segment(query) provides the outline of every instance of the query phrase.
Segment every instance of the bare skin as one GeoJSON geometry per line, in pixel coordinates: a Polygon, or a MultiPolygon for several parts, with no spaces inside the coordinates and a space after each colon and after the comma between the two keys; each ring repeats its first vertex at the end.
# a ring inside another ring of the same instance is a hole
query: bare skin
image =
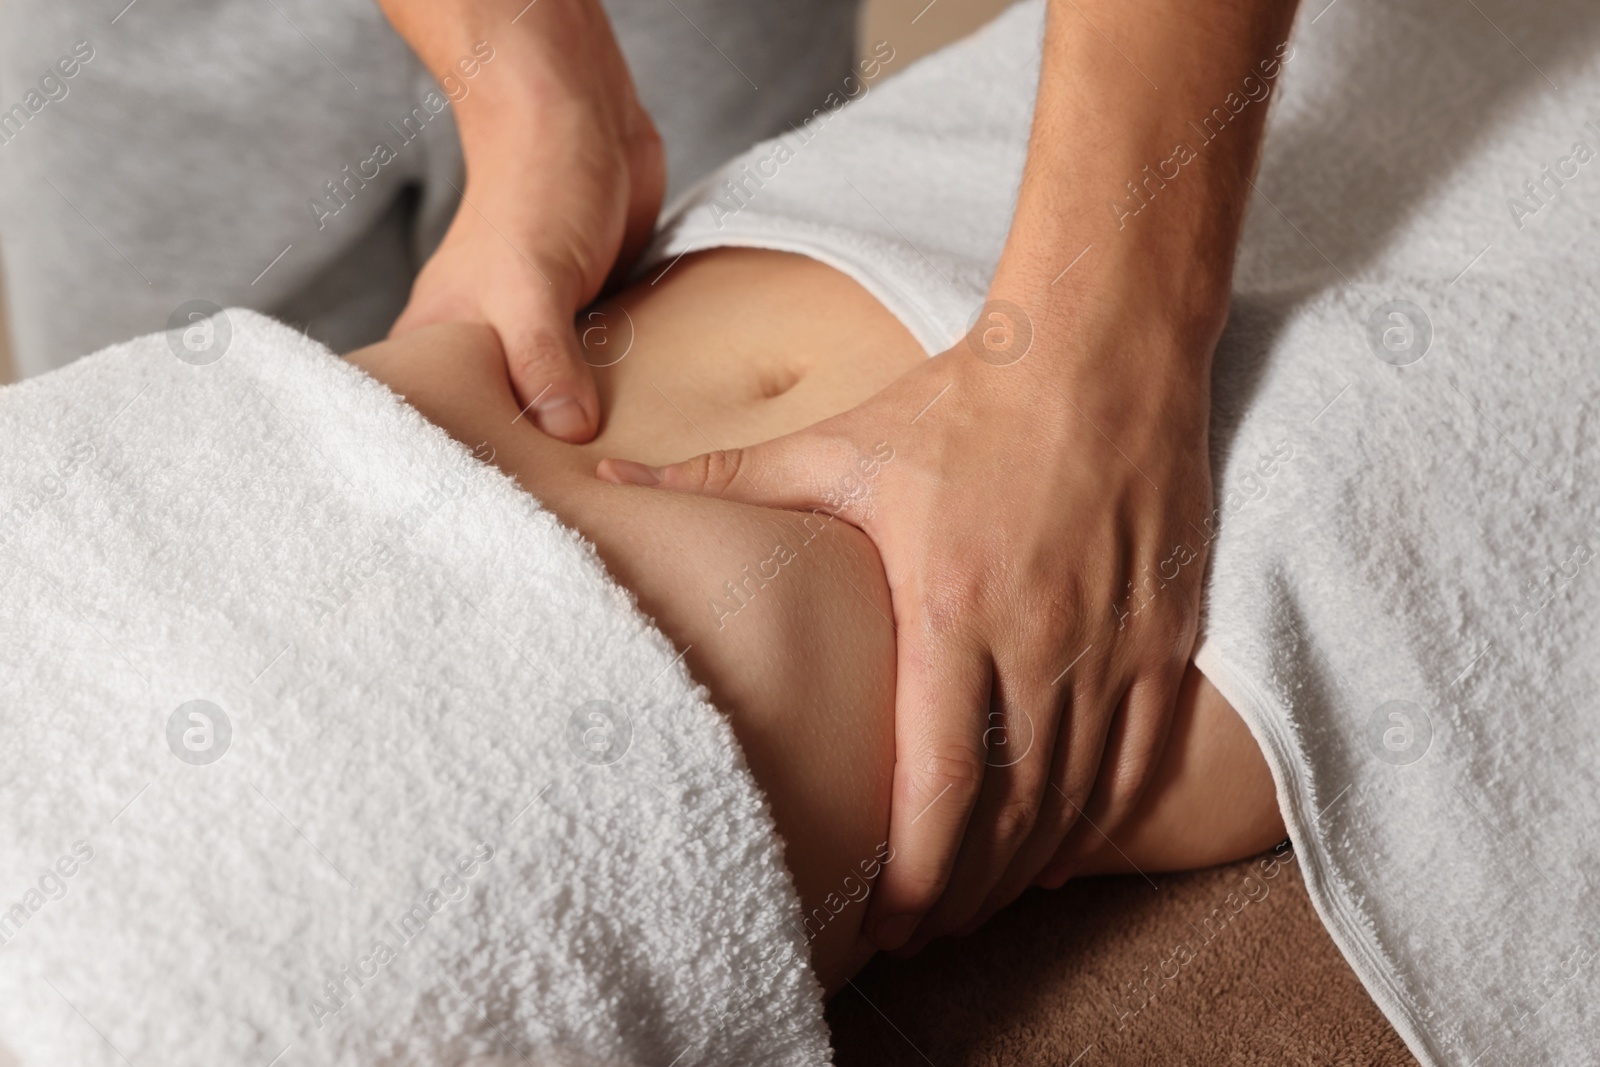
{"type": "Polygon", "coordinates": [[[869,933],[887,950],[970,928],[1034,883],[1059,885],[1133,813],[1157,763],[1197,635],[1206,539],[1194,537],[1211,506],[1209,450],[1211,355],[1227,316],[1233,260],[1267,107],[1245,106],[1287,55],[1294,0],[1050,0],[1026,167],[981,320],[985,327],[834,418],[752,447],[714,449],[663,470],[616,462],[600,465],[601,477],[773,507],[829,507],[871,537],[889,575],[898,642],[896,778],[890,839],[902,858],[887,870],[870,906],[869,933]],[[901,438],[900,459],[859,499],[837,508],[817,495],[849,453],[890,435],[901,438]],[[1041,743],[1010,767],[985,763],[985,739],[997,714],[1033,723],[1041,743]],[[1206,114],[1216,137],[1189,128],[1206,114]]]}
{"type": "MultiPolygon", "coordinates": [[[[578,326],[597,368],[602,432],[588,445],[569,445],[537,431],[521,411],[496,334],[484,325],[428,326],[349,356],[468,447],[492,447],[495,462],[562,519],[592,540],[616,579],[633,590],[732,723],[757,779],[769,797],[807,915],[885,852],[894,774],[896,640],[883,564],[871,540],[844,520],[602,482],[592,475],[599,458],[618,455],[653,464],[773,438],[849,409],[927,357],[896,319],[850,279],[818,262],[779,253],[726,249],[685,257],[659,285],[635,284],[578,326]]],[[[1188,869],[1229,861],[1259,852],[1284,836],[1268,768],[1242,720],[1191,664],[1182,680],[1172,732],[1134,817],[1090,852],[1079,873],[1188,869]]],[[[864,934],[865,903],[855,902],[813,926],[812,963],[831,994],[875,951],[864,934]]],[[[863,457],[856,477],[867,481],[894,466],[892,440],[863,457]]],[[[996,765],[1025,750],[1027,737],[990,738],[996,765]]]]}
{"type": "MultiPolygon", "coordinates": [[[[619,461],[599,466],[602,477],[781,508],[820,506],[814,483],[832,481],[841,454],[901,429],[937,394],[941,412],[905,438],[896,464],[844,516],[873,540],[890,578],[897,637],[897,755],[892,842],[901,852],[871,903],[873,938],[890,949],[975,925],[1033,883],[1059,884],[1135,811],[1161,751],[1198,627],[1205,543],[1188,543],[1210,505],[1208,449],[1210,357],[1226,316],[1232,264],[1267,108],[1244,106],[1283,59],[1296,0],[1049,0],[1026,171],[990,292],[990,324],[1029,321],[1030,355],[1003,369],[964,356],[964,344],[788,436],[749,442],[731,453],[706,442],[662,472],[619,461]],[[1041,742],[1012,766],[985,765],[983,744],[996,713],[1036,724],[1041,742]],[[1162,595],[1140,598],[1136,625],[1113,621],[1105,606],[1154,583],[1162,595]]],[[[379,0],[386,16],[438,78],[468,73],[481,48],[504,56],[456,109],[468,173],[462,207],[442,244],[422,270],[394,333],[460,320],[494,328],[527,419],[564,442],[589,442],[605,413],[570,320],[646,241],[664,189],[662,149],[600,0],[379,0]]]]}
{"type": "Polygon", "coordinates": [[[516,389],[529,407],[526,417],[552,436],[575,443],[593,437],[599,413],[595,387],[572,326],[574,313],[595,298],[611,271],[626,271],[650,237],[664,195],[665,163],[661,140],[641,102],[600,0],[537,4],[521,0],[378,0],[382,11],[441,83],[474,70],[475,57],[496,56],[493,76],[480,79],[454,107],[467,167],[463,203],[441,245],[424,266],[392,334],[446,322],[477,322],[496,329],[516,389]]]}

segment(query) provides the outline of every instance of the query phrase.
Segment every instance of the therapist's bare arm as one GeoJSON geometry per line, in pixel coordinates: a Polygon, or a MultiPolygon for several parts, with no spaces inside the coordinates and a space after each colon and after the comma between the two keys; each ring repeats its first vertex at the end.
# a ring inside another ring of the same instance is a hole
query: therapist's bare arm
{"type": "MultiPolygon", "coordinates": [[[[1003,390],[1049,390],[1061,403],[1045,406],[1065,432],[1039,446],[1038,504],[1060,510],[1061,518],[1044,528],[1017,515],[1025,534],[1016,556],[1054,573],[1032,597],[1061,610],[1054,621],[1044,609],[1008,618],[1001,598],[989,597],[1000,693],[1020,693],[1028,715],[1058,716],[1049,753],[1030,768],[1026,758],[996,782],[986,775],[951,878],[917,936],[945,932],[989,915],[1036,880],[1057,885],[1125,826],[1160,759],[1180,678],[1196,638],[1200,590],[1214,527],[1208,443],[1212,354],[1227,317],[1234,259],[1272,93],[1292,59],[1293,0],[1052,0],[1034,130],[1016,217],[990,296],[1025,308],[1039,349],[1010,374],[988,376],[1003,390]],[[1027,665],[1073,667],[1055,683],[1027,665]]],[[[890,886],[879,906],[892,914],[895,894],[925,888],[890,886]]],[[[937,720],[957,722],[954,704],[937,720]]],[[[921,829],[895,822],[902,837],[921,829]]]]}
{"type": "Polygon", "coordinates": [[[897,632],[896,765],[890,836],[899,858],[874,891],[868,931],[886,949],[969,927],[1034,883],[1059,884],[1127,822],[1159,761],[1197,627],[1199,594],[1212,527],[1208,435],[1211,356],[1226,318],[1233,261],[1271,91],[1284,74],[1294,0],[1051,0],[1029,159],[1010,236],[974,334],[852,410],[787,438],[654,470],[607,462],[602,476],[780,506],[831,508],[861,527],[878,545],[890,583],[897,632]],[[880,440],[893,443],[896,462],[850,500],[829,499],[829,490],[880,440]]]}
{"type": "Polygon", "coordinates": [[[468,171],[463,202],[442,245],[422,269],[395,334],[440,322],[463,321],[490,324],[501,338],[518,396],[539,428],[565,441],[585,442],[595,434],[600,414],[594,384],[574,330],[573,314],[593,299],[617,264],[630,262],[644,246],[659,209],[665,177],[660,140],[638,97],[600,0],[378,0],[383,12],[440,80],[492,49],[494,58],[455,107],[468,171]]]}

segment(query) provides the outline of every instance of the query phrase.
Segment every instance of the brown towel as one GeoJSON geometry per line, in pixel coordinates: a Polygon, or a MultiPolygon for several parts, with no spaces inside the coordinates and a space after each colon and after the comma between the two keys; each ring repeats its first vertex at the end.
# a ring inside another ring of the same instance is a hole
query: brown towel
{"type": "Polygon", "coordinates": [[[833,1000],[828,1013],[840,1067],[1095,1067],[1106,1064],[1291,1064],[1410,1065],[1416,1062],[1379,1012],[1326,933],[1310,904],[1297,864],[1287,859],[1266,879],[1259,859],[1185,874],[1082,879],[1054,892],[1033,891],[972,937],[936,942],[911,961],[881,957],[833,1000]]]}

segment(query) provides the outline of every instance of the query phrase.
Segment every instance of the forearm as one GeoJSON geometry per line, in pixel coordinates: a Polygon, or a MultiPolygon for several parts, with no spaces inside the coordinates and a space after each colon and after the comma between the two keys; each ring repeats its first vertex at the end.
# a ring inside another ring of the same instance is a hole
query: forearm
{"type": "MultiPolygon", "coordinates": [[[[1136,319],[1183,343],[1145,346],[1145,355],[1125,358],[1171,361],[1169,375],[1199,383],[1209,376],[1210,352],[1225,320],[1234,256],[1271,95],[1293,54],[1287,40],[1296,0],[1051,0],[1029,156],[1011,234],[994,285],[994,296],[1009,298],[1029,310],[1037,336],[1081,338],[1097,326],[1114,329],[1136,319]]],[[[1037,364],[1068,364],[1084,350],[1070,345],[1057,352],[1046,345],[1037,364]]],[[[1056,365],[1043,370],[1072,379],[1074,367],[1056,365]]]]}
{"type": "Polygon", "coordinates": [[[592,378],[580,355],[570,316],[597,295],[609,274],[625,270],[647,241],[660,206],[665,162],[654,126],[639,101],[625,60],[600,0],[378,0],[388,18],[445,87],[454,103],[465,163],[464,202],[442,244],[421,272],[397,331],[441,321],[489,321],[501,335],[516,387],[530,404],[544,396],[534,413],[537,425],[563,440],[582,441],[593,435],[598,409],[592,378]],[[471,82],[461,80],[477,59],[480,71],[471,82]]]}
{"type": "Polygon", "coordinates": [[[463,78],[462,62],[482,61],[485,48],[492,49],[493,77],[479,77],[454,105],[470,178],[475,170],[511,173],[539,158],[551,142],[586,137],[600,143],[599,133],[613,132],[624,138],[629,131],[596,129],[617,123],[621,108],[597,106],[592,86],[603,78],[610,85],[620,85],[631,100],[631,79],[616,49],[611,28],[599,0],[533,3],[523,0],[377,0],[388,19],[437,79],[463,78]]]}

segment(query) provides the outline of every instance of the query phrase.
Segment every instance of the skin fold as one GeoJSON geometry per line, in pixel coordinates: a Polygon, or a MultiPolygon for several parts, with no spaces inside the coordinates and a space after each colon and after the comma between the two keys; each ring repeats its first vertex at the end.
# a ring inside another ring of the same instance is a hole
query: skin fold
{"type": "MultiPolygon", "coordinates": [[[[656,465],[793,432],[858,404],[927,357],[895,318],[850,278],[813,260],[774,252],[720,249],[686,257],[655,284],[640,282],[578,319],[578,332],[597,381],[601,431],[588,445],[569,445],[539,432],[522,411],[496,333],[483,325],[443,324],[417,329],[348,357],[468,447],[478,449],[595,545],[615,579],[632,590],[730,720],[772,808],[808,920],[813,965],[831,994],[875,951],[865,935],[864,883],[896,862],[888,842],[895,761],[896,636],[884,566],[871,540],[843,519],[603,482],[592,473],[605,455],[656,465]]],[[[1078,874],[1187,869],[1243,858],[1285,836],[1268,767],[1241,719],[1190,663],[1182,678],[1171,730],[1137,810],[1108,838],[1098,835],[1078,874]]],[[[895,467],[895,441],[868,442],[829,492],[851,500],[895,467]]],[[[1034,741],[1024,723],[988,735],[990,765],[1024,757],[1034,741]]]]}

